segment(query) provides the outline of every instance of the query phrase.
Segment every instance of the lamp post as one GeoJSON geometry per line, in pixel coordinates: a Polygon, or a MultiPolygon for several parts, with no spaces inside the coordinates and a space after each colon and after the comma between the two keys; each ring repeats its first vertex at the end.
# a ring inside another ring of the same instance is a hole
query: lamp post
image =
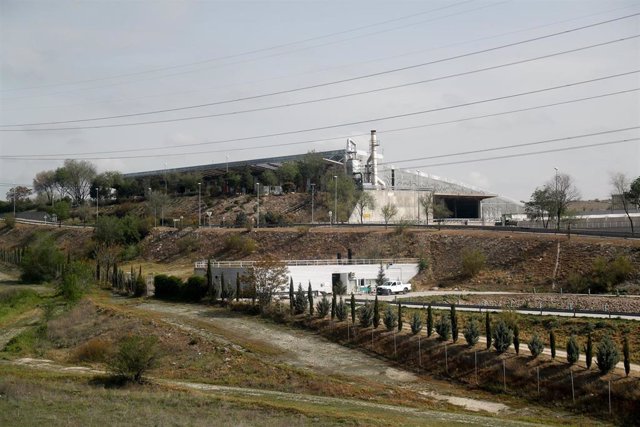
{"type": "Polygon", "coordinates": [[[259,219],[260,215],[259,204],[260,183],[258,182],[256,182],[257,190],[257,213],[256,228],[259,228],[259,219]]]}
{"type": "Polygon", "coordinates": [[[337,176],[335,175],[333,176],[334,180],[335,193],[334,202],[334,224],[337,224],[337,215],[338,217],[337,210],[337,176]]]}
{"type": "Polygon", "coordinates": [[[198,227],[201,227],[202,223],[201,225],[201,182],[198,182],[198,227]]]}
{"type": "Polygon", "coordinates": [[[554,166],[555,172],[555,201],[556,207],[557,223],[556,228],[559,232],[560,224],[560,208],[558,190],[558,168],[554,166]]]}
{"type": "Polygon", "coordinates": [[[311,222],[313,225],[314,221],[314,201],[315,189],[315,185],[313,182],[311,185],[312,193],[311,208],[311,222]]]}
{"type": "Polygon", "coordinates": [[[99,214],[99,188],[97,187],[95,188],[96,196],[96,225],[98,220],[99,214]]]}

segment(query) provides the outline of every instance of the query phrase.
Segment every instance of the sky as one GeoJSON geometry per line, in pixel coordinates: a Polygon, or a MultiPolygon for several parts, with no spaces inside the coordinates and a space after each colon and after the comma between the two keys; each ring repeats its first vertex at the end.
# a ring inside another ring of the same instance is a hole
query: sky
{"type": "Polygon", "coordinates": [[[584,199],[607,199],[611,193],[610,174],[620,172],[634,178],[640,175],[640,1],[544,1],[540,0],[380,1],[12,1],[0,0],[0,199],[13,184],[30,184],[36,172],[61,166],[65,158],[89,158],[100,170],[141,171],[344,148],[348,136],[365,149],[370,129],[376,129],[387,164],[461,181],[516,200],[527,200],[535,188],[554,178],[555,168],[572,176],[584,199]]]}

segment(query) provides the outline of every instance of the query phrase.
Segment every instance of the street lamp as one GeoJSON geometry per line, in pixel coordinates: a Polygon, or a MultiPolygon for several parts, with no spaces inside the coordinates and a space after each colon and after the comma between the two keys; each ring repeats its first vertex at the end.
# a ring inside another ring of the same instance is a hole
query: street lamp
{"type": "Polygon", "coordinates": [[[314,222],[314,206],[315,184],[313,183],[311,184],[312,194],[312,198],[311,202],[312,206],[311,213],[311,221],[312,225],[314,222]]]}
{"type": "Polygon", "coordinates": [[[201,227],[201,182],[198,182],[198,227],[201,227]]]}
{"type": "Polygon", "coordinates": [[[555,172],[555,202],[556,206],[557,224],[556,228],[559,232],[560,224],[560,208],[558,190],[558,168],[554,166],[555,172]]]}
{"type": "Polygon", "coordinates": [[[260,183],[258,182],[256,182],[257,190],[257,213],[256,228],[259,228],[259,216],[260,218],[259,203],[260,183]]]}
{"type": "Polygon", "coordinates": [[[332,177],[334,178],[335,188],[334,207],[334,213],[335,219],[334,223],[337,224],[337,176],[335,175],[332,177]]]}

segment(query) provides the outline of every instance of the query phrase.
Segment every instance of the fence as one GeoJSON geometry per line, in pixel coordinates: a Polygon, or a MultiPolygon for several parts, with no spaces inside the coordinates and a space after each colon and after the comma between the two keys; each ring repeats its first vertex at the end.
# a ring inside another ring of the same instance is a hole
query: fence
{"type": "MultiPolygon", "coordinates": [[[[281,261],[288,266],[314,266],[337,265],[366,265],[383,264],[387,265],[400,264],[414,264],[418,263],[418,258],[385,258],[383,259],[331,259],[309,260],[287,260],[281,261]]],[[[216,261],[212,260],[210,265],[214,268],[250,268],[258,261],[216,261]]],[[[207,260],[202,260],[195,263],[195,269],[207,269],[207,260]]]]}

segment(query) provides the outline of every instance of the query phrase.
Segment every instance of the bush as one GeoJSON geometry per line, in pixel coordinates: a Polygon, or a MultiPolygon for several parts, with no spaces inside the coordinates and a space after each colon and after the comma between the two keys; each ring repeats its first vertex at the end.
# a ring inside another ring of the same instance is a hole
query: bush
{"type": "Polygon", "coordinates": [[[494,347],[499,354],[501,354],[505,352],[513,342],[513,331],[507,326],[505,322],[501,320],[493,331],[492,338],[494,347]]]}
{"type": "Polygon", "coordinates": [[[623,347],[623,361],[625,372],[625,374],[628,378],[630,371],[630,352],[628,336],[626,335],[624,336],[623,347]]]}
{"type": "Polygon", "coordinates": [[[556,353],[556,345],[555,334],[552,329],[551,331],[550,329],[549,335],[550,347],[551,355],[552,359],[555,359],[556,353]]]}
{"type": "Polygon", "coordinates": [[[335,309],[336,313],[336,317],[337,317],[339,321],[343,321],[347,319],[348,313],[347,305],[343,302],[342,297],[340,297],[340,299],[335,309]]]}
{"type": "Polygon", "coordinates": [[[467,343],[469,347],[473,347],[479,340],[480,333],[479,330],[479,325],[477,320],[474,318],[467,323],[463,329],[463,334],[467,343]]]}
{"type": "Polygon", "coordinates": [[[294,314],[302,314],[306,312],[308,304],[307,296],[302,287],[300,283],[299,285],[293,301],[294,309],[294,314]]]}
{"type": "Polygon", "coordinates": [[[513,325],[513,342],[515,351],[518,356],[519,354],[519,348],[520,344],[519,335],[519,330],[518,326],[515,322],[513,325]]]}
{"type": "Polygon", "coordinates": [[[20,263],[21,273],[21,280],[25,282],[36,283],[50,281],[56,278],[59,270],[63,264],[65,260],[64,254],[55,247],[53,240],[49,238],[45,238],[36,242],[27,248],[20,263]]]}
{"type": "Polygon", "coordinates": [[[141,253],[140,248],[138,244],[133,244],[126,246],[124,250],[121,252],[120,257],[122,261],[129,261],[134,259],[138,257],[141,253]]]}
{"type": "Polygon", "coordinates": [[[330,303],[325,294],[323,297],[317,304],[316,307],[316,311],[319,318],[325,318],[328,314],[330,310],[330,303]]]}
{"type": "Polygon", "coordinates": [[[428,260],[422,257],[419,259],[418,268],[419,273],[420,273],[428,269],[428,260]]]}
{"type": "Polygon", "coordinates": [[[182,290],[181,295],[181,299],[192,302],[199,302],[207,294],[208,288],[207,282],[205,277],[201,276],[191,276],[184,285],[181,286],[182,290]]]}
{"type": "Polygon", "coordinates": [[[614,343],[609,335],[605,335],[603,339],[599,344],[597,348],[596,355],[596,361],[598,368],[602,374],[606,374],[614,368],[619,361],[619,354],[614,343]]]}
{"type": "Polygon", "coordinates": [[[387,305],[383,316],[383,320],[384,324],[388,331],[390,331],[394,329],[397,325],[397,318],[392,308],[391,309],[391,305],[387,305]]]}
{"type": "Polygon", "coordinates": [[[6,226],[10,229],[12,229],[15,227],[16,221],[15,216],[14,218],[13,214],[9,214],[4,217],[6,226]]]}
{"type": "Polygon", "coordinates": [[[173,276],[167,276],[162,274],[154,276],[155,297],[161,299],[172,300],[176,300],[180,299],[182,290],[183,283],[181,279],[177,277],[173,276]]]}
{"type": "Polygon", "coordinates": [[[120,343],[116,352],[108,363],[109,371],[115,376],[123,380],[141,383],[143,375],[156,364],[158,356],[157,345],[157,339],[152,336],[143,336],[131,335],[124,338],[120,343]]]}
{"type": "Polygon", "coordinates": [[[427,327],[427,335],[429,338],[432,334],[433,330],[433,312],[431,304],[429,304],[427,308],[427,319],[426,323],[427,327]]]}
{"type": "Polygon", "coordinates": [[[146,296],[147,294],[147,287],[146,282],[142,274],[138,274],[135,280],[133,294],[134,297],[139,297],[146,296]]]}
{"type": "Polygon", "coordinates": [[[462,274],[467,277],[473,277],[479,273],[485,266],[486,261],[486,257],[480,250],[476,249],[464,249],[461,256],[462,262],[462,274]]]}
{"type": "Polygon", "coordinates": [[[83,262],[75,261],[66,266],[61,279],[57,286],[59,292],[64,299],[68,301],[74,302],[79,300],[89,288],[93,281],[93,270],[90,266],[83,262]]]}
{"type": "Polygon", "coordinates": [[[542,353],[544,349],[544,345],[541,339],[536,335],[534,335],[529,342],[528,345],[529,350],[534,358],[538,357],[542,353]]]}
{"type": "Polygon", "coordinates": [[[106,362],[109,358],[111,348],[111,344],[109,341],[98,338],[94,338],[79,346],[73,353],[72,359],[79,362],[101,363],[106,362]]]}
{"type": "Polygon", "coordinates": [[[257,246],[256,241],[251,238],[235,234],[228,237],[225,241],[225,251],[236,253],[242,255],[248,255],[252,253],[256,250],[257,246]]]}
{"type": "Polygon", "coordinates": [[[422,319],[420,314],[419,311],[414,311],[410,321],[410,325],[412,334],[415,335],[419,333],[422,329],[422,319]]]}
{"type": "Polygon", "coordinates": [[[198,246],[198,240],[196,236],[192,235],[188,235],[179,239],[176,243],[177,248],[180,253],[188,253],[197,250],[198,246]]]}
{"type": "Polygon", "coordinates": [[[566,352],[567,354],[567,360],[570,365],[575,364],[579,359],[579,347],[576,339],[574,335],[571,335],[567,342],[566,352]]]}
{"type": "Polygon", "coordinates": [[[449,317],[447,314],[442,314],[439,318],[435,325],[435,329],[441,341],[445,341],[449,340],[451,331],[451,325],[449,317]]]}
{"type": "Polygon", "coordinates": [[[590,332],[588,335],[587,344],[585,350],[585,352],[586,366],[589,370],[592,364],[593,353],[593,349],[592,336],[590,332]]]}
{"type": "Polygon", "coordinates": [[[361,306],[358,312],[359,321],[361,326],[366,328],[372,325],[373,315],[373,309],[369,303],[365,303],[365,305],[361,306]]]}
{"type": "Polygon", "coordinates": [[[451,312],[450,317],[451,315],[451,329],[453,342],[457,342],[458,338],[458,329],[457,316],[455,306],[455,304],[451,304],[451,309],[450,307],[451,312]]]}

